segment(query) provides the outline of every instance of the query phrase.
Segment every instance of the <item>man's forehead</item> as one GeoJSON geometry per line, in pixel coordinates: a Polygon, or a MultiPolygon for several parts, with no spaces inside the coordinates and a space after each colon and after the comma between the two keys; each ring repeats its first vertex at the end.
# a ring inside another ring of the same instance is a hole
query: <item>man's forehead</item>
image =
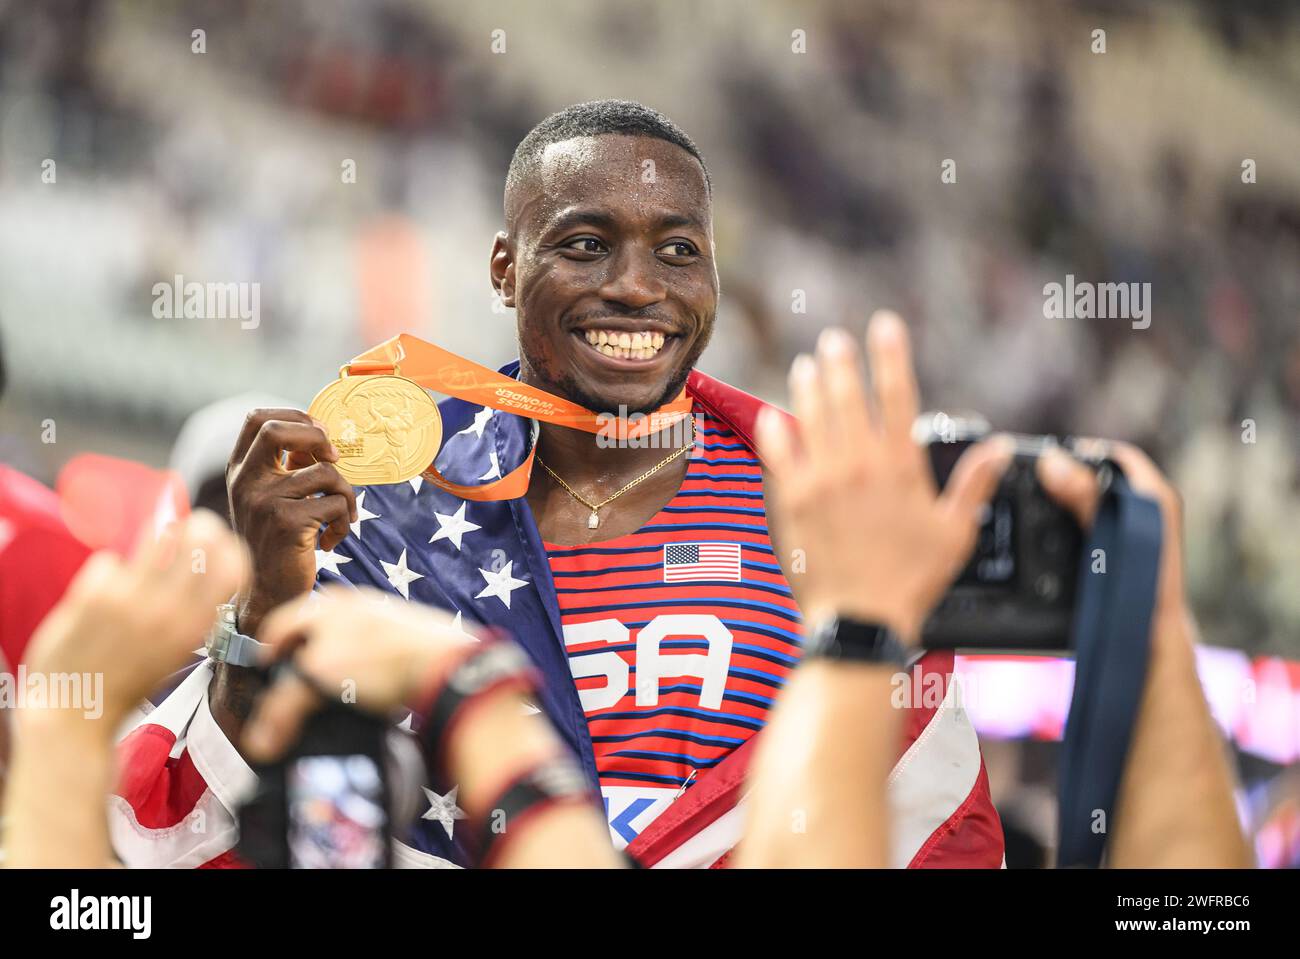
{"type": "Polygon", "coordinates": [[[644,214],[677,214],[706,224],[709,217],[709,194],[702,167],[690,153],[671,142],[644,136],[604,135],[574,138],[546,146],[539,160],[526,206],[538,227],[569,209],[605,202],[625,208],[629,201],[644,214]]]}

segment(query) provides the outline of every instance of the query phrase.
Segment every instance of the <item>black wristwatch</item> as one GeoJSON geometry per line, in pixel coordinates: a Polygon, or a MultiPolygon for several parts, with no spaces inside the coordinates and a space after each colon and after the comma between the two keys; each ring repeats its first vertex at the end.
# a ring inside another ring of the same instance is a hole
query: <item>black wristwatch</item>
{"type": "Polygon", "coordinates": [[[901,668],[908,666],[912,656],[893,630],[884,625],[839,617],[832,617],[822,621],[806,636],[804,644],[804,659],[816,658],[875,664],[895,665],[901,668]]]}

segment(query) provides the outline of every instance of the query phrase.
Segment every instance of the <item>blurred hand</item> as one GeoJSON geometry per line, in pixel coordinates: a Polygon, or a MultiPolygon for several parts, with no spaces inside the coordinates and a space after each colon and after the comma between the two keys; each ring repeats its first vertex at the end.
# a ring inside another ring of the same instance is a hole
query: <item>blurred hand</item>
{"type": "Polygon", "coordinates": [[[808,622],[835,614],[888,624],[907,642],[917,642],[921,622],[964,565],[975,543],[981,515],[1013,453],[1009,438],[995,437],[970,447],[960,458],[942,495],[936,492],[928,456],[910,435],[919,404],[907,331],[898,315],[880,311],[871,320],[866,339],[872,386],[869,394],[859,367],[859,353],[852,339],[841,329],[826,330],[819,340],[816,359],[801,355],[791,367],[790,384],[797,423],[791,423],[775,410],[763,410],[756,437],[773,485],[774,519],[783,550],[804,550],[807,571],[790,577],[808,622]]]}
{"type": "Polygon", "coordinates": [[[357,513],[354,490],[333,465],[339,459],[322,425],[302,411],[289,409],[258,409],[249,413],[231,456],[226,472],[233,526],[249,542],[253,571],[251,586],[237,599],[240,631],[253,636],[263,616],[273,608],[311,590],[315,580],[314,549],[331,550],[348,535],[357,513]],[[282,465],[282,454],[287,451],[287,462],[282,465]]]}
{"type": "MultiPolygon", "coordinates": [[[[1157,611],[1178,612],[1187,608],[1182,567],[1182,509],[1179,494],[1143,451],[1127,443],[1087,439],[1078,441],[1075,449],[1090,456],[1108,455],[1120,465],[1134,491],[1153,499],[1160,508],[1163,522],[1163,534],[1156,604],[1157,611]]],[[[1040,457],[1037,469],[1038,477],[1048,495],[1073,513],[1084,531],[1091,530],[1099,499],[1099,487],[1096,472],[1059,448],[1053,448],[1040,457]]]]}
{"type": "MultiPolygon", "coordinates": [[[[168,674],[183,666],[204,638],[215,617],[215,606],[229,599],[247,572],[248,561],[242,544],[211,511],[200,510],[156,540],[144,540],[128,563],[105,551],[92,555],[72,582],[63,598],[42,623],[32,640],[25,662],[29,672],[100,674],[104,677],[102,723],[87,723],[102,737],[111,737],[120,723],[168,674]]],[[[84,709],[71,714],[83,719],[84,709]]]]}
{"type": "MultiPolygon", "coordinates": [[[[292,655],[297,669],[322,691],[354,694],[356,705],[379,714],[394,711],[435,681],[440,666],[450,668],[458,652],[474,639],[457,629],[451,616],[430,608],[387,601],[377,590],[338,588],[315,593],[275,610],[264,622],[260,639],[270,647],[262,652],[267,663],[292,655]]],[[[298,676],[288,671],[261,696],[244,731],[244,746],[251,757],[265,762],[277,757],[296,740],[304,718],[320,705],[320,695],[298,676]]]]}

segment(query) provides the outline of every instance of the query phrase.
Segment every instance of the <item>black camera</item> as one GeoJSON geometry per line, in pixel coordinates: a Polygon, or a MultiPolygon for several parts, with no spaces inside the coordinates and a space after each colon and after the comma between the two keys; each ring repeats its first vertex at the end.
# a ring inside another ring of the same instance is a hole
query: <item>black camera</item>
{"type": "MultiPolygon", "coordinates": [[[[1016,453],[988,507],[970,560],[922,627],[922,645],[928,648],[964,648],[982,651],[1058,652],[1069,649],[1084,535],[1072,515],[1048,497],[1036,478],[1036,459],[1048,448],[1059,444],[1054,437],[1013,435],[1016,453]]],[[[944,413],[927,413],[918,419],[913,434],[928,450],[937,486],[942,489],[964,449],[990,434],[988,423],[978,416],[950,416],[944,413]]]]}
{"type": "Polygon", "coordinates": [[[298,743],[279,761],[254,767],[259,779],[256,791],[239,810],[240,835],[237,850],[241,858],[260,868],[391,868],[393,837],[413,818],[415,787],[424,777],[416,748],[407,736],[392,733],[389,721],[335,701],[326,704],[307,719],[298,743]]]}

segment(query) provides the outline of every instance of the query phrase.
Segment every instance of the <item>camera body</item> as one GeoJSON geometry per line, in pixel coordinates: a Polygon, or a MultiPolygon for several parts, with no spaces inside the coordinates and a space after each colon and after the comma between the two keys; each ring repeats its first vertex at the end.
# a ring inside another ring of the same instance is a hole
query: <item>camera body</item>
{"type": "Polygon", "coordinates": [[[258,789],[240,809],[238,855],[258,868],[388,868],[392,866],[391,840],[394,816],[390,766],[386,752],[387,721],[333,701],[308,717],[298,742],[281,761],[256,767],[258,789]]]}
{"type": "MultiPolygon", "coordinates": [[[[1069,651],[1084,534],[1070,513],[1050,499],[1036,478],[1036,463],[1043,451],[1059,444],[1054,437],[1012,435],[1017,448],[984,517],[970,560],[924,624],[921,637],[923,647],[1043,653],[1069,651]]],[[[991,433],[987,422],[976,416],[953,417],[943,413],[925,413],[917,420],[913,436],[928,449],[937,487],[943,488],[958,458],[968,447],[991,433]]]]}

